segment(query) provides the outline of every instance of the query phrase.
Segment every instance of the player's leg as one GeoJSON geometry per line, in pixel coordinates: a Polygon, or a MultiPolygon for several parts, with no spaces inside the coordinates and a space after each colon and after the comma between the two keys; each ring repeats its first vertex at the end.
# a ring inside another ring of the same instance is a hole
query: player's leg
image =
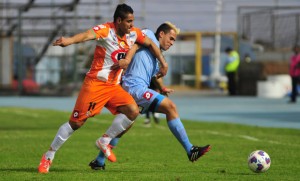
{"type": "Polygon", "coordinates": [[[235,73],[233,72],[228,72],[226,73],[228,80],[228,94],[231,96],[235,95],[236,91],[236,88],[235,85],[236,87],[235,83],[236,85],[235,80],[235,73]]]}
{"type": "Polygon", "coordinates": [[[168,123],[169,128],[174,135],[182,145],[189,154],[189,152],[193,145],[190,143],[183,125],[182,124],[178,114],[177,111],[176,105],[168,98],[151,89],[147,88],[139,88],[135,90],[132,91],[136,93],[133,96],[136,102],[139,106],[141,109],[141,113],[145,113],[147,111],[164,113],[166,116],[168,123]]]}
{"type": "Polygon", "coordinates": [[[70,121],[63,124],[60,127],[50,146],[49,150],[44,154],[39,165],[38,170],[41,173],[48,173],[50,167],[55,156],[55,154],[59,149],[68,139],[72,135],[74,131],[78,129],[84,124],[88,117],[98,114],[105,104],[105,99],[102,103],[95,98],[98,92],[94,91],[99,89],[93,89],[93,84],[91,79],[86,78],[83,83],[83,85],[79,94],[72,114],[70,117],[70,121]]]}
{"type": "Polygon", "coordinates": [[[54,139],[50,146],[49,150],[45,153],[45,157],[48,159],[53,160],[56,152],[72,134],[72,133],[78,129],[85,123],[86,119],[83,120],[79,122],[72,122],[71,120],[68,122],[67,122],[60,126],[56,135],[54,138],[54,139]]]}
{"type": "Polygon", "coordinates": [[[111,92],[113,96],[110,99],[106,105],[106,108],[110,110],[113,114],[117,114],[112,124],[107,130],[105,134],[96,141],[96,144],[104,154],[111,162],[115,162],[116,158],[111,149],[110,143],[112,139],[125,132],[131,127],[134,121],[138,115],[139,111],[138,107],[133,99],[127,92],[123,90],[121,86],[120,86],[113,88],[115,89],[111,92]],[[117,113],[121,113],[123,114],[119,114],[117,113]]]}
{"type": "Polygon", "coordinates": [[[176,106],[170,99],[165,97],[158,106],[156,111],[166,114],[166,117],[169,129],[170,129],[173,134],[181,144],[183,146],[187,153],[189,153],[193,145],[190,142],[185,129],[179,117],[176,106]]]}
{"type": "MultiPolygon", "coordinates": [[[[102,153],[101,149],[96,159],[92,160],[89,164],[89,166],[92,168],[90,169],[99,170],[105,170],[105,164],[106,158],[103,152],[102,153]]],[[[111,149],[114,149],[119,141],[119,137],[117,137],[112,139],[109,145],[111,146],[111,149]]]]}
{"type": "Polygon", "coordinates": [[[160,120],[160,113],[154,112],[152,112],[154,120],[156,124],[159,124],[160,120]]]}
{"type": "Polygon", "coordinates": [[[182,124],[178,115],[176,105],[168,98],[151,89],[147,88],[143,90],[141,87],[140,89],[133,91],[137,93],[135,95],[134,93],[134,98],[137,103],[141,109],[141,113],[143,113],[147,111],[164,113],[166,116],[168,123],[169,128],[174,135],[179,141],[183,146],[187,152],[188,154],[193,145],[190,143],[183,125],[182,124]]]}
{"type": "MultiPolygon", "coordinates": [[[[92,160],[89,165],[92,169],[97,170],[104,170],[105,168],[105,163],[107,155],[104,154],[102,150],[101,149],[96,159],[92,160]]],[[[132,124],[126,129],[114,138],[112,139],[111,140],[108,146],[109,147],[112,149],[114,149],[117,145],[119,141],[119,140],[122,136],[124,134],[130,129],[133,124],[133,122],[131,122],[132,124]]],[[[113,124],[118,124],[122,125],[124,123],[128,122],[127,117],[123,114],[118,114],[113,121],[113,124]]]]}
{"type": "Polygon", "coordinates": [[[55,155],[55,154],[59,149],[68,139],[73,133],[76,130],[82,125],[84,124],[85,120],[82,120],[82,124],[75,124],[77,125],[75,129],[71,127],[72,123],[71,121],[67,122],[60,126],[60,127],[57,132],[57,133],[52,142],[48,151],[43,155],[39,165],[38,170],[41,173],[48,173],[49,171],[49,169],[54,159],[55,155]]]}
{"type": "Polygon", "coordinates": [[[169,129],[181,144],[185,150],[187,154],[190,161],[195,161],[200,157],[210,150],[210,146],[208,145],[207,145],[203,147],[193,146],[189,140],[189,139],[184,126],[181,121],[181,120],[177,111],[176,105],[168,98],[164,98],[157,107],[157,111],[166,114],[167,122],[169,129]]]}
{"type": "Polygon", "coordinates": [[[296,102],[297,92],[297,86],[298,80],[297,82],[297,77],[292,77],[291,81],[292,79],[292,88],[290,100],[290,103],[295,103],[296,102]]]}
{"type": "Polygon", "coordinates": [[[111,144],[110,144],[112,140],[120,134],[124,133],[130,128],[133,123],[133,121],[129,120],[126,115],[122,114],[118,114],[114,119],[112,125],[107,129],[106,133],[96,140],[96,144],[99,149],[103,152],[104,152],[104,156],[108,158],[109,161],[114,162],[116,161],[116,157],[112,151],[111,148],[112,150],[111,144]]]}
{"type": "Polygon", "coordinates": [[[151,122],[150,117],[150,111],[146,111],[145,116],[144,124],[149,124],[151,122]]]}
{"type": "Polygon", "coordinates": [[[75,130],[72,129],[68,121],[62,125],[60,127],[50,146],[49,150],[43,155],[38,168],[39,173],[48,173],[56,152],[63,144],[72,134],[75,130]]]}
{"type": "Polygon", "coordinates": [[[299,96],[298,85],[300,85],[300,76],[298,76],[297,79],[296,92],[296,97],[295,101],[296,103],[297,99],[298,94],[299,96]]]}

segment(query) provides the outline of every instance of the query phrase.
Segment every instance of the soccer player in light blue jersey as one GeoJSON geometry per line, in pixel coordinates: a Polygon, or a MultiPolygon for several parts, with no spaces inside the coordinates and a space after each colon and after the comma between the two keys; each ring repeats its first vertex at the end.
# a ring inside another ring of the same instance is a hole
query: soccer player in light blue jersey
{"type": "MultiPolygon", "coordinates": [[[[125,59],[119,61],[113,68],[127,68],[122,80],[122,87],[134,98],[140,109],[140,113],[144,113],[148,110],[165,114],[166,116],[168,126],[170,130],[184,148],[190,161],[193,162],[210,150],[211,146],[207,145],[203,147],[195,146],[190,142],[188,136],[179,116],[176,106],[168,97],[164,96],[174,91],[164,87],[163,88],[162,81],[159,81],[161,76],[159,73],[159,64],[157,60],[148,48],[144,48],[136,44],[127,52],[125,59]],[[162,94],[148,88],[152,79],[157,85],[157,86],[162,94]]],[[[151,30],[147,29],[143,30],[143,33],[148,37],[163,51],[168,50],[175,42],[180,30],[176,26],[169,22],[165,22],[159,26],[155,34],[151,30]]],[[[105,156],[101,150],[96,160],[91,161],[89,165],[92,169],[99,170],[105,170],[105,156]]],[[[117,115],[118,119],[115,118],[116,124],[121,124],[127,118],[122,114],[117,115]]],[[[120,135],[119,137],[112,139],[110,143],[111,147],[115,147],[118,142],[120,135]]]]}

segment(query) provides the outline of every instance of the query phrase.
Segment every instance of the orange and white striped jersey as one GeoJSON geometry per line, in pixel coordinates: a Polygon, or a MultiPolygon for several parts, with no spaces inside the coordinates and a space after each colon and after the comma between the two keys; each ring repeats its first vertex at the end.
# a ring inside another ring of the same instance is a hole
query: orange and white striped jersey
{"type": "Polygon", "coordinates": [[[120,38],[117,36],[115,26],[111,21],[107,23],[103,24],[93,27],[93,31],[95,32],[96,36],[96,40],[97,42],[94,54],[94,58],[90,69],[87,73],[87,76],[100,80],[109,84],[119,84],[120,82],[121,76],[123,69],[111,70],[111,66],[120,59],[125,58],[126,53],[132,46],[136,42],[140,44],[143,44],[145,40],[145,36],[139,28],[133,27],[129,34],[125,34],[124,37],[120,38]]]}

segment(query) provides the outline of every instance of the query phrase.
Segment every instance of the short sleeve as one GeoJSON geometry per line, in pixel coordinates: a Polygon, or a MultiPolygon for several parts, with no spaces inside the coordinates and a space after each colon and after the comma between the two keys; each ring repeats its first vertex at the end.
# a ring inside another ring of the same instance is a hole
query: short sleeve
{"type": "Polygon", "coordinates": [[[107,37],[108,36],[109,28],[108,24],[103,24],[95,26],[92,28],[95,34],[96,38],[96,39],[103,38],[107,37]]]}
{"type": "Polygon", "coordinates": [[[136,43],[143,45],[145,41],[145,34],[138,28],[134,28],[134,32],[135,30],[137,35],[136,43]]]}

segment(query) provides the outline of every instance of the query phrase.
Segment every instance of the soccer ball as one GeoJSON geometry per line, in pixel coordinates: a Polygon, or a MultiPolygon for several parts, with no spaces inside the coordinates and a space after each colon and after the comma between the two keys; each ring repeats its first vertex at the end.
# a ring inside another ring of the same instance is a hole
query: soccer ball
{"type": "Polygon", "coordinates": [[[248,157],[248,165],[251,171],[258,173],[265,172],[270,168],[271,162],[270,156],[264,151],[262,150],[255,150],[257,151],[253,151],[248,157]]]}

